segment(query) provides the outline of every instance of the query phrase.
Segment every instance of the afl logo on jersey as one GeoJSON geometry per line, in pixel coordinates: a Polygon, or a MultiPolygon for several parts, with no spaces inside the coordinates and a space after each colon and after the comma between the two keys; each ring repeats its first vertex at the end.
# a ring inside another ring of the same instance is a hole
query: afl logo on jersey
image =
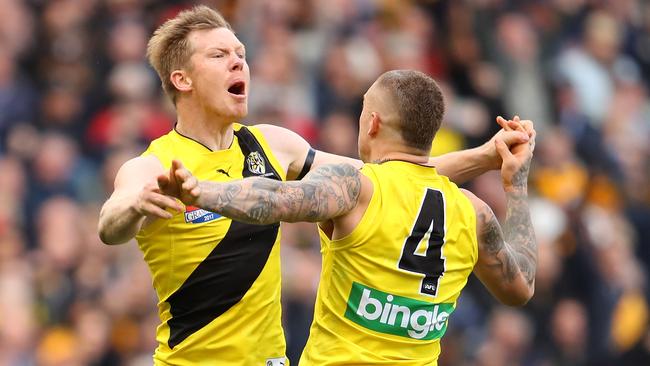
{"type": "Polygon", "coordinates": [[[248,168],[250,172],[259,175],[263,175],[265,172],[265,163],[262,157],[259,152],[253,150],[248,156],[246,160],[248,168]]]}

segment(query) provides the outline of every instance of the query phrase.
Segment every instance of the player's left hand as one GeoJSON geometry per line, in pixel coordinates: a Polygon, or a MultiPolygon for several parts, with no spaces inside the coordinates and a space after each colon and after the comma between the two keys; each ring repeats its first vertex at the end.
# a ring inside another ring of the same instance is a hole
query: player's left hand
{"type": "Polygon", "coordinates": [[[500,116],[498,116],[495,121],[503,128],[482,146],[485,155],[487,159],[487,165],[490,170],[495,170],[500,169],[503,161],[501,156],[496,149],[496,140],[502,141],[511,151],[517,146],[523,144],[529,144],[532,138],[534,142],[535,132],[533,122],[529,120],[520,120],[519,116],[515,116],[512,120],[507,120],[500,116]]]}
{"type": "Polygon", "coordinates": [[[504,188],[507,192],[516,189],[526,189],[529,169],[535,146],[536,133],[532,126],[532,121],[526,120],[520,122],[518,116],[515,116],[516,121],[523,125],[530,125],[532,131],[528,142],[516,144],[509,147],[497,136],[494,141],[496,150],[502,159],[501,174],[504,188]]]}
{"type": "Polygon", "coordinates": [[[185,205],[192,205],[196,203],[201,191],[198,180],[192,174],[179,160],[173,160],[168,175],[161,175],[157,177],[158,186],[163,193],[180,199],[185,205]]]}

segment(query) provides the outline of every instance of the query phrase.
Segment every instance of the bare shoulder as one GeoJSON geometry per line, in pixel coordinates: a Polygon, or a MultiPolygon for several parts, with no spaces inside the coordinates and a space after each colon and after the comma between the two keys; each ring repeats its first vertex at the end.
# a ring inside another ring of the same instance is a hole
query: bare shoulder
{"type": "Polygon", "coordinates": [[[350,164],[344,163],[340,164],[327,164],[319,166],[313,170],[303,180],[311,182],[344,184],[354,186],[355,196],[359,196],[358,195],[363,177],[369,182],[368,178],[363,175],[357,168],[350,164]]]}
{"type": "Polygon", "coordinates": [[[321,185],[324,191],[333,196],[342,197],[348,199],[356,205],[360,203],[367,203],[372,195],[373,186],[371,180],[361,173],[358,168],[350,164],[344,163],[342,164],[328,164],[320,166],[310,172],[304,179],[305,184],[317,184],[321,185]]]}
{"type": "Polygon", "coordinates": [[[265,138],[269,146],[276,157],[287,173],[287,180],[293,180],[298,176],[302,169],[306,158],[311,147],[309,143],[301,136],[293,131],[283,127],[267,124],[255,125],[265,138]]]}
{"type": "MultiPolygon", "coordinates": [[[[348,195],[356,194],[356,202],[352,209],[344,215],[336,218],[330,222],[334,225],[330,227],[329,234],[332,239],[333,229],[336,228],[336,238],[341,238],[350,234],[357,226],[363,217],[372,199],[374,191],[374,185],[371,179],[364,175],[355,165],[345,163],[343,164],[337,164],[334,166],[341,166],[343,171],[347,172],[347,176],[350,177],[347,181],[347,185],[348,195]]],[[[328,228],[327,224],[322,226],[324,230],[328,228]]]]}
{"type": "Polygon", "coordinates": [[[121,167],[119,171],[121,173],[123,172],[129,174],[145,175],[152,174],[156,175],[161,173],[165,170],[160,160],[154,155],[148,155],[144,156],[139,156],[131,159],[125,162],[121,167]]]}
{"type": "Polygon", "coordinates": [[[275,151],[276,147],[280,151],[282,151],[300,148],[309,148],[309,143],[301,136],[297,133],[287,128],[269,124],[260,124],[258,125],[254,125],[264,136],[271,147],[275,151]]]}
{"type": "Polygon", "coordinates": [[[465,189],[460,188],[461,192],[467,197],[472,204],[474,208],[476,216],[476,223],[478,232],[481,233],[486,227],[493,226],[494,222],[498,222],[492,210],[489,205],[470,191],[465,189]]]}
{"type": "MultiPolygon", "coordinates": [[[[287,170],[287,180],[295,179],[302,170],[308,153],[311,147],[309,143],[301,136],[293,131],[282,127],[266,124],[256,125],[256,126],[264,136],[272,150],[281,161],[287,170]]],[[[316,150],[311,169],[328,164],[337,164],[346,163],[360,169],[364,164],[360,160],[316,150]]]]}
{"type": "Polygon", "coordinates": [[[467,189],[459,188],[462,193],[467,197],[472,204],[477,214],[482,211],[486,210],[486,209],[491,211],[490,207],[481,199],[467,189]]]}
{"type": "Polygon", "coordinates": [[[145,156],[139,156],[126,161],[120,168],[117,173],[115,180],[115,189],[140,189],[144,184],[151,183],[155,183],[158,175],[165,173],[165,169],[159,159],[153,155],[149,155],[145,156]]]}
{"type": "Polygon", "coordinates": [[[370,202],[374,192],[374,185],[372,180],[358,170],[360,179],[360,187],[359,202],[358,206],[363,208],[364,213],[370,202]]]}

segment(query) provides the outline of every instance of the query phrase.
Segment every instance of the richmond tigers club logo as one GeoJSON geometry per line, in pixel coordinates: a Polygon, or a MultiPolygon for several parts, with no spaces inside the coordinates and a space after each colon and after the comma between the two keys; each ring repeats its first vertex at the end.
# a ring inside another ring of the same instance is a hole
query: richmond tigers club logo
{"type": "Polygon", "coordinates": [[[259,152],[255,151],[249,154],[246,160],[249,171],[255,174],[259,175],[263,175],[265,172],[265,164],[263,159],[259,152]]]}

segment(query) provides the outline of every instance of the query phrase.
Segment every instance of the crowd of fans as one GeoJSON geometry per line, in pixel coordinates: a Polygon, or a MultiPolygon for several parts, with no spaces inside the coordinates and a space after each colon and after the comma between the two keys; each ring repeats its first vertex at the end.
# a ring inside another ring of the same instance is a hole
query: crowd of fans
{"type": "MultiPolygon", "coordinates": [[[[500,307],[475,279],[471,279],[459,301],[442,344],[441,365],[512,366],[650,365],[649,303],[650,227],[650,4],[642,0],[436,0],[407,1],[371,0],[216,0],[201,2],[220,9],[246,46],[252,77],[248,123],[274,123],[297,131],[319,149],[356,157],[357,118],[363,93],[379,74],[387,69],[407,68],[425,71],[439,81],[445,92],[448,111],[431,153],[437,154],[482,144],[497,130],[496,115],[534,119],[539,136],[530,180],[531,208],[539,245],[539,264],[535,296],[525,308],[500,307]]],[[[0,0],[0,353],[0,366],[150,365],[158,317],[149,272],[135,243],[111,247],[101,244],[96,231],[99,208],[111,190],[116,170],[124,161],[141,153],[149,141],[172,128],[175,116],[144,56],[147,39],[159,24],[194,2],[141,0],[0,0]]],[[[320,267],[319,241],[313,224],[285,225],[283,233],[283,311],[290,359],[296,363],[308,332],[320,267]]],[[[483,175],[467,185],[504,217],[504,196],[498,171],[483,175]]]]}

